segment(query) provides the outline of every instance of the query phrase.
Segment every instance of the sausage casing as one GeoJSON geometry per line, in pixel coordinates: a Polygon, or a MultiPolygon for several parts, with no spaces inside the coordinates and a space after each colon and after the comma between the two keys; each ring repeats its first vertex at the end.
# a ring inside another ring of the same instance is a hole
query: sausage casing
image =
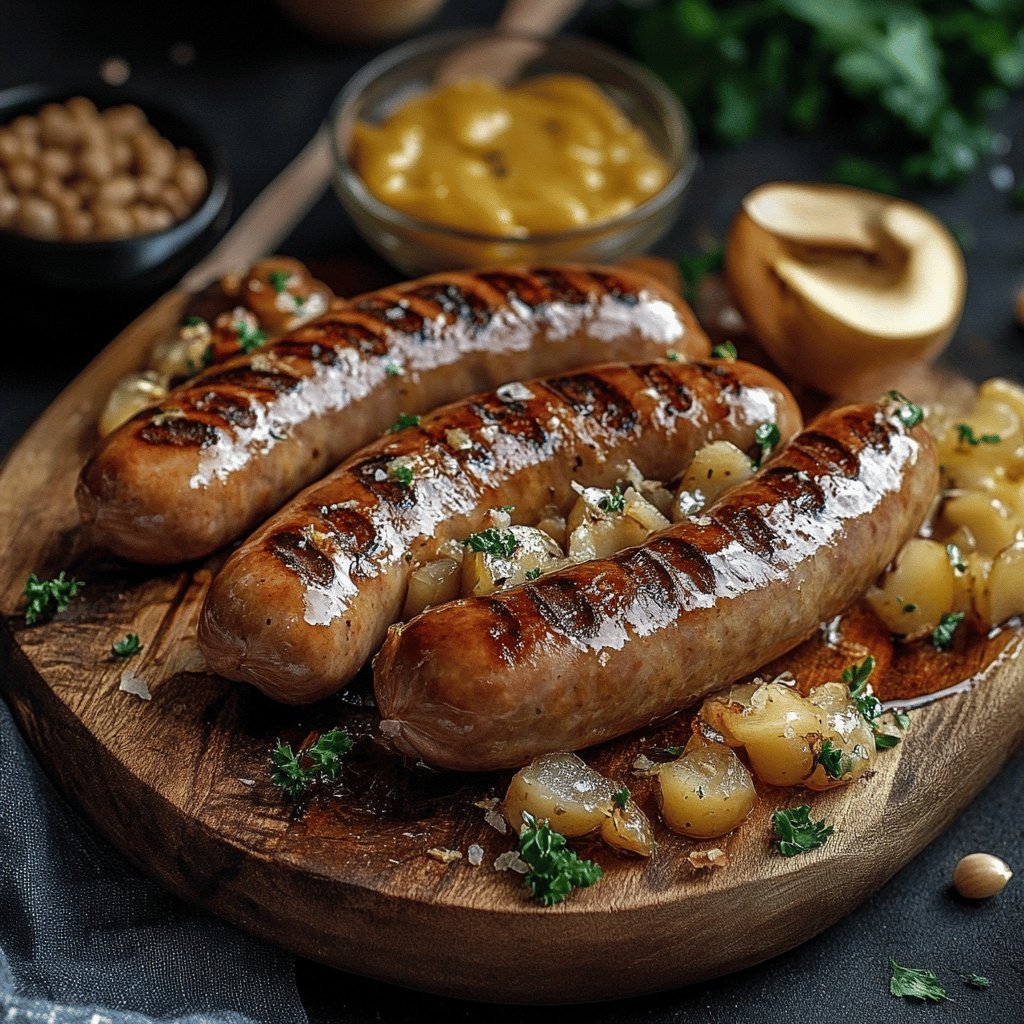
{"type": "Polygon", "coordinates": [[[383,731],[400,751],[436,765],[463,771],[519,766],[542,752],[581,749],[663,719],[710,692],[748,674],[802,641],[824,620],[840,612],[861,594],[920,524],[938,485],[934,446],[923,426],[907,427],[895,408],[863,405],[823,414],[750,480],[731,491],[702,515],[653,535],[643,545],[550,574],[491,596],[465,599],[431,609],[391,631],[373,666],[383,731]]]}
{"type": "Polygon", "coordinates": [[[800,414],[788,390],[766,371],[745,363],[663,363],[613,364],[575,373],[507,385],[438,410],[420,422],[363,449],[322,481],[306,489],[234,552],[214,579],[200,615],[199,639],[210,667],[229,678],[249,681],[276,699],[296,704],[320,699],[345,685],[381,644],[390,625],[399,619],[413,567],[436,558],[444,545],[478,531],[490,509],[512,505],[514,522],[532,524],[551,505],[566,512],[576,498],[572,483],[609,487],[622,476],[629,459],[648,477],[665,481],[681,473],[699,447],[722,438],[749,449],[759,425],[774,421],[785,438],[800,428],[800,414]],[[405,482],[396,473],[396,466],[410,471],[405,482]]]}
{"type": "Polygon", "coordinates": [[[706,356],[710,345],[684,302],[652,278],[622,269],[578,266],[497,269],[435,275],[354,298],[260,350],[209,369],[104,439],[83,468],[76,493],[82,519],[97,543],[126,558],[147,563],[169,563],[206,555],[253,527],[297,491],[383,431],[401,411],[415,414],[500,383],[610,360],[659,358],[671,350],[687,358],[706,356]]]}

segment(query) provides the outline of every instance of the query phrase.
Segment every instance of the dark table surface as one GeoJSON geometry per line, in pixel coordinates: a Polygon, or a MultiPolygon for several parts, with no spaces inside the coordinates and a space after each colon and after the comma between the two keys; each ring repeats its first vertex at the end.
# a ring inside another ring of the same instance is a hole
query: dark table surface
{"type": "MultiPolygon", "coordinates": [[[[966,1023],[1024,1020],[1024,941],[1021,936],[1024,887],[1018,879],[996,900],[973,906],[950,892],[951,871],[959,856],[978,850],[994,851],[1019,868],[1024,864],[1024,758],[1019,753],[953,826],[854,913],[815,940],[758,967],[691,989],[594,1007],[545,1011],[595,1022],[854,1020],[899,1021],[925,1018],[966,1023]],[[888,995],[888,958],[937,971],[954,999],[940,1007],[911,1005],[888,995]],[[992,979],[989,991],[972,992],[959,979],[974,972],[992,979]]],[[[0,35],[0,87],[42,80],[73,86],[97,81],[100,62],[113,55],[127,59],[132,71],[126,90],[170,103],[207,130],[223,150],[236,191],[236,212],[244,209],[312,135],[336,92],[374,50],[335,50],[309,40],[264,2],[182,0],[164,5],[38,0],[4,5],[0,35]],[[193,44],[197,57],[185,68],[171,62],[170,48],[181,41],[193,44]]],[[[1012,321],[1013,292],[1024,280],[1024,217],[991,185],[986,169],[956,193],[922,197],[937,214],[967,233],[970,282],[964,321],[943,361],[978,380],[998,373],[1024,379],[1024,336],[1012,321]]],[[[149,295],[135,295],[112,307],[100,297],[85,306],[83,324],[71,310],[58,325],[19,328],[20,337],[8,335],[0,371],[0,456],[7,451],[41,411],[98,349],[148,303],[149,295]]],[[[781,178],[822,179],[836,148],[825,141],[776,138],[734,151],[706,153],[680,223],[656,251],[667,256],[696,249],[697,239],[709,231],[721,237],[742,195],[759,182],[781,178]]],[[[300,960],[298,982],[312,1020],[405,1022],[443,1013],[450,1020],[522,1021],[543,1011],[482,1006],[416,995],[300,960]]],[[[306,259],[372,258],[334,199],[328,194],[317,205],[281,249],[306,259]]],[[[500,6],[495,0],[451,2],[430,27],[492,23],[500,6]]],[[[1024,102],[1001,114],[998,126],[1016,146],[994,160],[1024,175],[1024,102]]],[[[18,303],[18,293],[0,284],[2,308],[18,303]]]]}

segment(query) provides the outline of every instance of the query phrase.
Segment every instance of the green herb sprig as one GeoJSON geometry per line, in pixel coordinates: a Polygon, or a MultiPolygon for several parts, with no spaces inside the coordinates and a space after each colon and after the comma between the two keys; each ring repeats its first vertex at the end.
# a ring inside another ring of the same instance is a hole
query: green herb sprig
{"type": "Polygon", "coordinates": [[[778,426],[772,422],[767,422],[759,425],[755,430],[754,439],[760,450],[760,454],[753,462],[755,468],[759,467],[779,443],[781,438],[778,426]]]}
{"type": "Polygon", "coordinates": [[[982,444],[995,445],[1000,443],[1001,439],[1000,435],[994,434],[984,434],[976,436],[971,426],[965,423],[958,423],[956,426],[959,444],[971,447],[976,447],[982,444]]]}
{"type": "Polygon", "coordinates": [[[49,580],[42,580],[34,573],[29,576],[22,594],[27,600],[25,615],[26,624],[31,626],[48,619],[67,608],[73,598],[86,584],[82,581],[67,577],[63,569],[57,576],[49,580]]]}
{"type": "Polygon", "coordinates": [[[738,353],[735,344],[731,341],[727,341],[717,344],[712,347],[711,354],[712,358],[724,360],[733,361],[737,359],[738,353]]]}
{"type": "Polygon", "coordinates": [[[967,614],[963,612],[951,612],[942,614],[939,624],[932,630],[931,641],[936,650],[947,650],[952,647],[954,635],[967,614]]]}
{"type": "Polygon", "coordinates": [[[409,428],[419,426],[422,418],[418,415],[401,412],[397,419],[387,430],[387,434],[393,434],[409,428]]]}
{"type": "Polygon", "coordinates": [[[234,324],[239,346],[242,352],[249,354],[263,346],[266,341],[266,336],[263,330],[240,319],[234,324]]]}
{"type": "Polygon", "coordinates": [[[599,499],[597,503],[598,508],[605,513],[616,514],[624,512],[625,506],[625,498],[621,485],[617,482],[613,488],[604,496],[599,499]]]}
{"type": "Polygon", "coordinates": [[[116,657],[121,658],[128,658],[140,652],[143,646],[138,635],[134,633],[128,632],[124,638],[113,643],[111,647],[112,654],[116,657]]]}
{"type": "Polygon", "coordinates": [[[773,826],[777,841],[776,846],[780,854],[789,857],[821,847],[833,833],[834,829],[823,821],[815,822],[810,821],[810,808],[807,804],[777,811],[773,815],[773,826]]]}
{"type": "Polygon", "coordinates": [[[271,753],[271,782],[294,800],[301,797],[318,778],[328,782],[334,782],[340,778],[342,766],[341,757],[351,749],[353,742],[346,730],[337,728],[320,735],[315,742],[304,750],[294,751],[289,743],[278,743],[271,753]]]}
{"type": "Polygon", "coordinates": [[[904,967],[890,959],[892,971],[890,982],[890,991],[893,996],[937,1003],[947,999],[946,991],[939,983],[936,974],[930,970],[904,967]]]}
{"type": "Polygon", "coordinates": [[[565,837],[551,829],[547,821],[540,823],[528,812],[523,812],[524,826],[519,835],[520,855],[530,868],[523,880],[534,898],[547,907],[556,904],[567,898],[575,888],[590,887],[602,878],[603,872],[598,864],[580,858],[574,851],[567,849],[565,837]]]}
{"type": "Polygon", "coordinates": [[[474,551],[501,558],[508,558],[518,549],[519,542],[515,535],[510,531],[493,527],[477,532],[471,533],[462,543],[474,551]]]}

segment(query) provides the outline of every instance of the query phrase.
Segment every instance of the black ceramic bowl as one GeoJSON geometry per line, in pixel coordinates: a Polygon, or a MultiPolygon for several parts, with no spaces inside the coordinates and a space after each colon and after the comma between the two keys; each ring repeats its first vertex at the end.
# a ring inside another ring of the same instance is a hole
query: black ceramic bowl
{"type": "Polygon", "coordinates": [[[143,110],[156,130],[176,146],[190,148],[207,172],[209,190],[199,206],[183,220],[167,228],[146,234],[102,241],[54,241],[28,237],[9,230],[0,230],[0,269],[6,282],[41,291],[51,290],[82,295],[102,291],[151,290],[161,283],[169,284],[181,277],[212,245],[225,228],[230,215],[231,187],[223,166],[207,139],[196,127],[147,98],[127,94],[119,89],[96,87],[78,90],[33,83],[0,91],[0,125],[5,125],[21,114],[37,112],[45,103],[62,101],[76,95],[87,95],[100,109],[132,102],[143,110]]]}

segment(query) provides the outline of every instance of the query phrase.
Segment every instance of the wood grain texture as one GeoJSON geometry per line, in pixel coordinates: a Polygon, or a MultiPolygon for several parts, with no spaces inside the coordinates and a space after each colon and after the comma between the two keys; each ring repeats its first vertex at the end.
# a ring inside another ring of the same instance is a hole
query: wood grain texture
{"type": "MultiPolygon", "coordinates": [[[[835,677],[868,648],[877,657],[883,686],[907,674],[934,673],[950,684],[974,675],[974,688],[916,710],[905,742],[879,757],[876,774],[855,786],[818,795],[764,788],[753,818],[727,843],[731,862],[725,870],[694,872],[686,855],[717,843],[694,843],[658,830],[660,846],[650,863],[620,859],[592,845],[583,849],[606,869],[604,881],[550,910],[529,903],[518,876],[492,869],[494,858],[515,844],[486,824],[476,801],[502,794],[509,775],[456,776],[406,765],[380,751],[373,740],[376,720],[367,680],[315,707],[291,710],[205,672],[194,638],[199,605],[218,558],[158,572],[127,565],[83,548],[72,493],[100,406],[117,376],[138,365],[155,332],[177,323],[187,297],[173,292],[130,327],[61,395],[8,458],[0,475],[0,587],[2,684],[24,732],[56,783],[133,863],[188,900],[299,954],[363,974],[425,990],[481,1000],[519,1002],[589,1001],[654,991],[719,975],[772,956],[809,938],[857,906],[955,818],[1024,738],[1024,629],[1007,629],[990,639],[975,638],[952,654],[894,648],[857,612],[770,668],[793,668],[804,685],[835,677]],[[357,739],[340,785],[296,807],[269,783],[269,750],[278,737],[295,742],[334,725],[345,725],[357,739]],[[771,811],[806,801],[837,830],[823,849],[791,859],[778,856],[769,844],[771,811]],[[88,582],[84,592],[52,622],[25,627],[19,597],[29,572],[50,576],[64,567],[88,582]],[[425,855],[432,846],[466,851],[472,842],[485,849],[483,865],[440,864],[425,855]],[[143,638],[143,653],[125,662],[111,656],[110,645],[131,630],[143,638]],[[148,703],[117,688],[126,668],[144,678],[153,694],[148,703]]],[[[629,773],[635,755],[681,739],[687,723],[678,720],[588,753],[588,762],[628,784],[649,814],[655,814],[654,782],[629,773]]]]}

